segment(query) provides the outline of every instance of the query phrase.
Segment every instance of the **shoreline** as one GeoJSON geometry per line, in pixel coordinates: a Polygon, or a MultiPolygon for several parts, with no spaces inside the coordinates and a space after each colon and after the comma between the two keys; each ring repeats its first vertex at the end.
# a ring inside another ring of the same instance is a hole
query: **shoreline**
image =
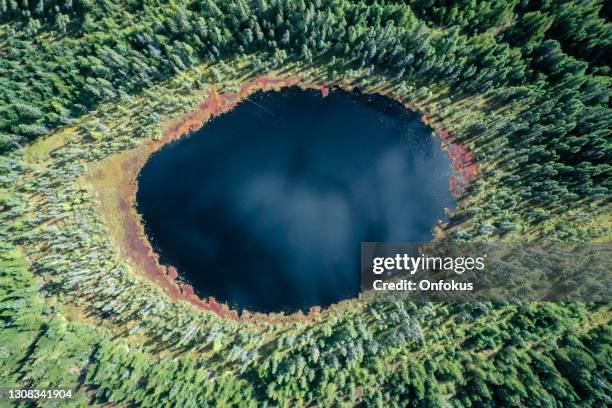
{"type": "MultiPolygon", "coordinates": [[[[126,256],[138,272],[156,284],[173,300],[187,301],[198,309],[211,311],[222,317],[233,319],[264,319],[274,321],[280,319],[284,321],[311,319],[324,315],[330,310],[340,308],[356,301],[360,297],[343,300],[324,309],[318,306],[311,307],[307,314],[299,311],[288,314],[251,312],[246,310],[241,313],[227,305],[219,303],[212,297],[200,298],[190,284],[180,282],[178,271],[172,266],[160,265],[159,258],[145,234],[144,226],[135,206],[137,187],[137,178],[140,170],[152,154],[163,146],[191,133],[201,128],[213,117],[229,111],[249,96],[258,91],[277,91],[286,87],[297,86],[303,89],[314,89],[320,91],[325,98],[334,87],[350,91],[355,87],[344,84],[309,83],[296,76],[285,78],[278,78],[271,76],[259,76],[241,85],[238,92],[220,93],[216,85],[211,85],[209,94],[198,106],[196,110],[170,122],[163,130],[160,140],[149,139],[137,147],[102,160],[96,170],[89,172],[88,179],[100,192],[100,180],[105,180],[112,188],[104,194],[102,206],[115,207],[120,220],[105,220],[120,224],[118,245],[122,254],[126,256]],[[118,166],[121,172],[120,176],[111,171],[118,166]]],[[[446,151],[451,161],[454,174],[449,178],[449,187],[453,195],[460,197],[471,181],[478,173],[477,164],[469,150],[465,147],[454,142],[447,132],[440,127],[432,125],[422,111],[412,104],[399,101],[404,107],[421,115],[421,121],[433,129],[433,134],[442,137],[442,149],[446,151]]],[[[388,92],[362,92],[365,93],[378,93],[394,100],[399,100],[388,92]]],[[[433,229],[440,232],[443,226],[440,221],[433,229]]]]}

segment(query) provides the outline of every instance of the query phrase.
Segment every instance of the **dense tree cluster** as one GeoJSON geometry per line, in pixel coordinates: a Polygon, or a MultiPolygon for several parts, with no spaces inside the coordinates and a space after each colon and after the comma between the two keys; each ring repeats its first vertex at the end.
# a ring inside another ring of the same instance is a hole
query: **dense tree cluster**
{"type": "Polygon", "coordinates": [[[502,133],[507,134],[515,152],[510,153],[510,163],[528,168],[521,180],[525,180],[525,193],[542,202],[569,201],[582,197],[606,198],[609,189],[611,152],[608,141],[611,125],[609,111],[610,95],[609,56],[612,49],[612,26],[602,12],[603,2],[588,2],[570,1],[548,2],[510,1],[424,1],[408,2],[418,16],[437,26],[446,27],[459,26],[465,33],[487,33],[495,38],[498,43],[506,43],[520,50],[526,66],[520,83],[522,87],[533,84],[531,92],[525,88],[504,93],[504,97],[527,99],[530,105],[529,114],[515,119],[502,133]]]}

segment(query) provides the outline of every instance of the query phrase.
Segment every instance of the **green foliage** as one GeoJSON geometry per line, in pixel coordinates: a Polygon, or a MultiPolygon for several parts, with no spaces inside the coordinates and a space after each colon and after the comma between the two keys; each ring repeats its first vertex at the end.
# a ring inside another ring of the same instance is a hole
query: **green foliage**
{"type": "Polygon", "coordinates": [[[171,1],[0,0],[0,373],[1,385],[45,388],[68,387],[76,391],[72,405],[156,406],[603,406],[610,405],[610,305],[571,304],[429,304],[360,300],[312,321],[257,324],[247,320],[234,321],[172,301],[121,258],[98,215],[95,194],[82,183],[87,167],[113,154],[133,148],[149,138],[159,138],[161,121],[195,110],[212,83],[223,89],[237,88],[242,81],[274,69],[328,84],[355,85],[372,92],[382,91],[419,109],[455,143],[468,149],[459,159],[478,162],[479,176],[463,192],[462,205],[447,228],[457,240],[547,236],[561,240],[609,238],[609,231],[589,226],[588,221],[610,210],[610,35],[609,9],[600,1],[476,1],[434,0],[386,1],[175,0],[171,1]],[[36,160],[23,156],[42,148],[34,143],[52,133],[63,141],[36,160]]]}

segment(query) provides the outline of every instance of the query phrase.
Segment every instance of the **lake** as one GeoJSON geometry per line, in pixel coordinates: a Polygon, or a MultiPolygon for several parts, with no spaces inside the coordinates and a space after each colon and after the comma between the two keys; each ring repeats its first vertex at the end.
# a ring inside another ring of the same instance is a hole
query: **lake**
{"type": "Polygon", "coordinates": [[[163,264],[176,266],[182,280],[190,283],[201,297],[212,296],[236,309],[263,312],[293,312],[315,306],[325,307],[358,294],[360,286],[360,242],[365,241],[428,241],[438,220],[445,218],[444,208],[454,208],[456,202],[450,191],[451,160],[441,148],[441,139],[431,135],[432,130],[419,120],[419,115],[387,97],[335,90],[324,98],[319,91],[291,87],[279,92],[257,92],[228,112],[213,119],[199,130],[165,146],[151,156],[139,174],[136,206],[143,219],[146,233],[163,264]]]}

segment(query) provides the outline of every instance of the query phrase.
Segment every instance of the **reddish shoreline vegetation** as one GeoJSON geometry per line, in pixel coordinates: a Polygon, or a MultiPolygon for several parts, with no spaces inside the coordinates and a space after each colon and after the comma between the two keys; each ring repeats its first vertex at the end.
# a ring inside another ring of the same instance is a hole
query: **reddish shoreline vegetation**
{"type": "MultiPolygon", "coordinates": [[[[239,318],[238,313],[227,305],[218,303],[213,297],[203,299],[198,296],[191,285],[180,282],[178,271],[173,266],[160,264],[159,258],[146,235],[140,215],[135,211],[135,203],[138,173],[152,154],[163,146],[201,128],[212,118],[229,111],[254,92],[276,90],[292,86],[319,90],[324,98],[335,88],[353,89],[341,85],[325,83],[321,84],[307,83],[297,76],[286,78],[276,78],[263,75],[242,84],[237,92],[222,93],[215,86],[211,86],[210,93],[196,109],[168,125],[160,140],[145,141],[139,148],[121,154],[121,168],[128,183],[116,185],[123,233],[122,251],[135,265],[138,273],[142,273],[149,279],[159,285],[172,300],[184,300],[199,309],[212,311],[220,316],[235,319],[239,318]]],[[[442,137],[443,147],[451,159],[454,173],[449,180],[449,188],[454,195],[459,198],[464,194],[470,183],[478,174],[477,163],[469,149],[455,141],[453,137],[439,125],[433,125],[433,134],[442,137]]],[[[309,311],[308,316],[312,317],[321,314],[321,308],[316,306],[309,311]]],[[[435,228],[436,236],[443,232],[444,223],[441,220],[435,228]]],[[[259,318],[268,314],[245,312],[241,316],[248,317],[255,315],[259,318]]],[[[287,318],[303,318],[302,312],[283,316],[287,318]]],[[[427,116],[423,114],[420,121],[430,126],[427,116]]],[[[406,109],[415,110],[415,106],[409,103],[404,103],[406,109]]],[[[349,299],[340,303],[352,301],[349,299]]]]}
{"type": "Polygon", "coordinates": [[[443,139],[448,144],[445,149],[449,155],[453,164],[453,170],[458,174],[450,176],[450,188],[455,196],[460,197],[464,194],[469,186],[471,181],[475,179],[478,175],[478,166],[475,158],[472,152],[466,147],[461,144],[451,141],[452,139],[445,130],[437,130],[438,133],[443,139]]]}
{"type": "MultiPolygon", "coordinates": [[[[430,124],[426,115],[422,115],[421,121],[426,124],[432,126],[436,135],[440,136],[443,141],[443,148],[447,153],[451,159],[453,170],[456,174],[451,175],[449,182],[451,191],[455,196],[459,198],[463,196],[470,184],[478,175],[478,164],[474,155],[469,148],[456,141],[440,124],[430,124]]],[[[406,104],[407,108],[412,109],[412,105],[406,104]]]]}

